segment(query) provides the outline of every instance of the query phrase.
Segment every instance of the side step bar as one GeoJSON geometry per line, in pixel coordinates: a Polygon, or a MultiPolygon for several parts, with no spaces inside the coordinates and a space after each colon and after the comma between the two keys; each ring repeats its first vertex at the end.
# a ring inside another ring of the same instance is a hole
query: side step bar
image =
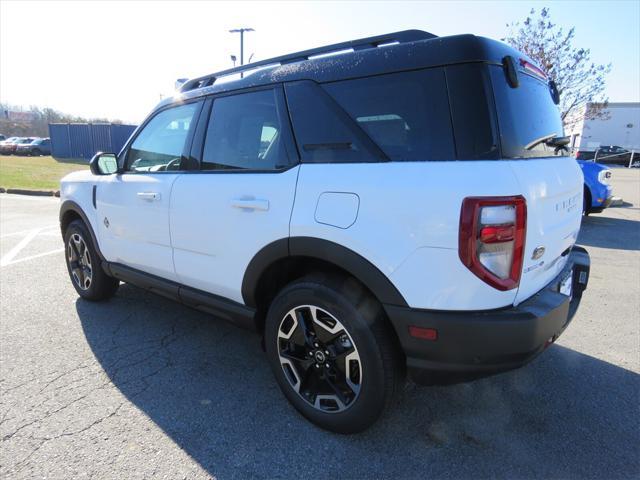
{"type": "Polygon", "coordinates": [[[179,302],[185,305],[226,320],[240,327],[253,331],[257,331],[255,319],[255,309],[216,295],[196,289],[119,264],[105,261],[101,264],[107,274],[124,282],[132,284],[138,287],[179,302]]]}

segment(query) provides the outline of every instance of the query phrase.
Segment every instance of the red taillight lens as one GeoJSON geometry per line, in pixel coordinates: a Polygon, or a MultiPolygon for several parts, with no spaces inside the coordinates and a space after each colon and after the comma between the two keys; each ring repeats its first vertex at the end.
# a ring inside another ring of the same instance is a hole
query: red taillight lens
{"type": "Polygon", "coordinates": [[[477,276],[490,285],[500,290],[509,290],[518,286],[522,269],[526,226],[526,201],[521,195],[511,197],[468,197],[463,200],[461,212],[459,239],[459,256],[462,262],[477,276]]]}
{"type": "Polygon", "coordinates": [[[480,231],[480,241],[483,243],[499,243],[506,242],[514,240],[515,234],[515,229],[514,225],[501,226],[489,226],[483,227],[480,231]]]}

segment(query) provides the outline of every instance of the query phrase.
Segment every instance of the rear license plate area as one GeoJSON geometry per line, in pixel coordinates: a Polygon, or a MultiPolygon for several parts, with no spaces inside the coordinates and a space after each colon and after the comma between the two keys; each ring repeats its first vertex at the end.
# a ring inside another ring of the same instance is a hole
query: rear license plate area
{"type": "Polygon", "coordinates": [[[562,280],[558,283],[558,292],[570,298],[572,297],[573,277],[573,269],[571,269],[562,280]]]}

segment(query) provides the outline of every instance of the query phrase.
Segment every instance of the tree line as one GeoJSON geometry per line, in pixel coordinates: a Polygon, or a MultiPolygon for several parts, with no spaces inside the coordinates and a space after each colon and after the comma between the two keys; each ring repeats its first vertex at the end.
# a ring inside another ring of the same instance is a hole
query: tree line
{"type": "Polygon", "coordinates": [[[31,106],[28,110],[6,103],[0,103],[0,133],[6,137],[19,136],[49,137],[48,123],[113,123],[120,124],[124,122],[118,120],[111,120],[102,117],[90,118],[67,114],[48,107],[31,106]],[[25,113],[24,118],[13,118],[12,112],[16,112],[25,113]]]}

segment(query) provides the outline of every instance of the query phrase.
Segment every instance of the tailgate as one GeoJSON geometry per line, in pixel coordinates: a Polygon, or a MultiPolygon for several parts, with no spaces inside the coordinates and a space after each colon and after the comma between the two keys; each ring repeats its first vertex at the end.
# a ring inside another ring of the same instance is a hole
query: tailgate
{"type": "Polygon", "coordinates": [[[584,182],[582,173],[576,161],[570,157],[548,157],[550,158],[531,159],[509,162],[519,183],[527,204],[527,226],[522,274],[515,302],[516,305],[539,291],[555,278],[567,262],[569,251],[576,241],[581,223],[584,182]]]}

